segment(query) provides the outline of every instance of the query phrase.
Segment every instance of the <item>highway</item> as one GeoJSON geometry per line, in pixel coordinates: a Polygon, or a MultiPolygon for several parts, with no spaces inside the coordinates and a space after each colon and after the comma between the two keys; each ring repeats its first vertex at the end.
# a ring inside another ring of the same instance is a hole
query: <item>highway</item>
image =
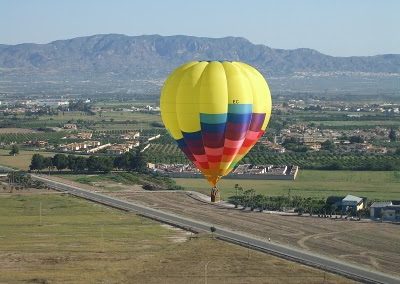
{"type": "MultiPolygon", "coordinates": [[[[387,283],[389,284],[400,283],[400,279],[390,275],[367,269],[343,262],[309,252],[278,244],[250,235],[225,228],[214,226],[216,230],[214,234],[216,238],[277,256],[344,276],[354,280],[366,283],[387,283]]],[[[46,176],[32,175],[32,178],[40,180],[44,182],[50,187],[56,190],[68,193],[75,196],[83,198],[112,207],[128,211],[132,211],[149,218],[176,226],[194,232],[210,232],[210,228],[214,224],[209,224],[170,213],[147,207],[143,205],[128,201],[122,200],[98,193],[85,190],[81,188],[62,183],[47,179],[46,176]]]]}

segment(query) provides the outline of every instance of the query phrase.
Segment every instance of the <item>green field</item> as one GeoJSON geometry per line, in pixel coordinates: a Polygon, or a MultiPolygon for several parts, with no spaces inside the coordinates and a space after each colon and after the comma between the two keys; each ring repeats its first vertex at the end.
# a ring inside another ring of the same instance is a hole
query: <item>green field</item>
{"type": "Polygon", "coordinates": [[[77,122],[79,120],[97,123],[94,126],[95,129],[101,129],[102,124],[107,124],[107,129],[125,129],[126,125],[124,123],[128,124],[133,124],[138,125],[138,127],[146,128],[150,127],[149,124],[153,122],[160,122],[161,120],[160,115],[138,112],[107,111],[103,111],[100,117],[100,114],[92,115],[88,115],[83,112],[65,112],[64,115],[60,111],[59,115],[51,116],[41,116],[38,121],[33,121],[33,124],[44,123],[51,125],[68,123],[66,122],[71,121],[77,122]]]}
{"type": "MultiPolygon", "coordinates": [[[[308,197],[321,197],[325,198],[332,195],[344,196],[350,194],[365,197],[371,200],[375,199],[386,200],[400,199],[400,172],[392,171],[326,171],[300,170],[296,180],[292,181],[268,180],[223,179],[219,182],[218,186],[221,191],[222,197],[226,198],[236,193],[234,187],[237,183],[245,189],[254,189],[258,192],[268,195],[275,195],[288,194],[289,188],[292,195],[300,195],[308,197]]],[[[210,186],[204,179],[197,179],[175,178],[177,184],[185,187],[185,189],[198,191],[209,194],[210,186]]]]}
{"type": "MultiPolygon", "coordinates": [[[[32,151],[28,151],[20,150],[18,155],[14,156],[10,156],[9,154],[10,150],[8,149],[0,149],[0,165],[7,166],[15,169],[28,170],[30,165],[33,154],[37,153],[39,152],[32,151]]],[[[50,156],[52,157],[55,153],[45,152],[40,152],[40,154],[47,157],[50,156]]]]}
{"type": "MultiPolygon", "coordinates": [[[[94,115],[90,115],[81,111],[64,112],[64,115],[61,111],[56,115],[51,115],[31,116],[19,115],[14,119],[0,117],[0,121],[8,128],[13,127],[33,128],[52,127],[63,127],[63,124],[68,123],[77,123],[79,128],[89,128],[93,130],[130,129],[147,129],[152,128],[151,123],[157,122],[161,123],[161,118],[159,113],[132,112],[122,111],[114,111],[107,109],[94,115]]],[[[48,135],[56,136],[58,133],[49,133],[48,135]]],[[[9,135],[4,139],[8,139],[9,135]]]]}
{"type": "MultiPolygon", "coordinates": [[[[292,181],[276,180],[256,180],[234,179],[223,179],[219,182],[218,186],[224,199],[236,193],[234,187],[237,183],[245,189],[254,189],[258,192],[268,195],[277,195],[288,194],[289,190],[291,195],[301,195],[307,197],[318,197],[325,198],[332,195],[343,196],[350,194],[366,197],[370,200],[396,200],[400,199],[400,172],[394,171],[328,171],[306,170],[300,170],[296,180],[292,181]]],[[[136,182],[113,173],[105,175],[62,175],[60,177],[87,184],[95,182],[107,182],[110,187],[113,183],[118,186],[118,183],[132,185],[136,182]]],[[[185,190],[195,190],[209,195],[210,186],[203,178],[174,178],[177,184],[185,188],[185,190]]]]}
{"type": "Polygon", "coordinates": [[[372,127],[380,126],[382,127],[387,126],[391,126],[398,127],[400,124],[400,120],[396,120],[394,119],[392,120],[379,120],[375,121],[363,120],[345,121],[341,120],[335,121],[337,120],[327,121],[308,121],[308,123],[315,123],[316,125],[331,126],[345,126],[343,127],[350,126],[355,126],[359,127],[374,126],[372,127]]]}
{"type": "MultiPolygon", "coordinates": [[[[334,153],[321,151],[273,153],[268,151],[264,145],[256,144],[251,150],[243,159],[240,163],[248,163],[261,165],[265,164],[276,165],[296,165],[303,169],[318,170],[340,169],[343,170],[400,170],[400,155],[388,154],[352,153],[334,153]]],[[[187,159],[176,144],[168,143],[153,143],[145,153],[149,162],[156,163],[188,163],[187,159]]]]}
{"type": "Polygon", "coordinates": [[[60,131],[62,132],[50,132],[28,133],[0,133],[0,142],[7,143],[21,143],[29,141],[41,140],[45,140],[49,142],[50,144],[59,142],[62,138],[68,134],[64,131],[60,131]]]}
{"type": "Polygon", "coordinates": [[[208,236],[202,236],[189,240],[187,233],[172,229],[130,213],[126,213],[65,195],[55,193],[43,194],[8,195],[1,193],[0,201],[0,283],[204,283],[204,266],[209,262],[207,277],[210,283],[258,283],[262,282],[269,283],[305,282],[312,283],[352,283],[345,279],[265,254],[254,252],[249,253],[247,249],[212,239],[208,236]],[[42,214],[41,219],[39,213],[40,205],[42,214]]]}

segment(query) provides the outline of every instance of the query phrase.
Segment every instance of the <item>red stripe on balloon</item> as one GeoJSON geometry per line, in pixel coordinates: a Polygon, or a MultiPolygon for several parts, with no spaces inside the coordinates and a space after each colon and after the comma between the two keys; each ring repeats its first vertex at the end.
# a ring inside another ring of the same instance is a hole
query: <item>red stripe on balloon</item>
{"type": "Polygon", "coordinates": [[[208,162],[211,163],[217,163],[221,162],[222,157],[221,155],[217,156],[207,155],[208,162]]]}

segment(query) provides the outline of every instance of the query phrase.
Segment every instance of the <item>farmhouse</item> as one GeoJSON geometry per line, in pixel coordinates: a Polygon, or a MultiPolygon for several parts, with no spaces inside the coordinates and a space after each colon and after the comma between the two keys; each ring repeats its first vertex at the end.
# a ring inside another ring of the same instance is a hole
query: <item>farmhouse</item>
{"type": "Polygon", "coordinates": [[[342,196],[329,196],[326,201],[326,205],[327,204],[331,206],[334,206],[339,209],[343,212],[351,211],[353,210],[358,211],[364,208],[365,208],[365,200],[366,199],[351,195],[348,195],[344,197],[342,196]]]}
{"type": "Polygon", "coordinates": [[[391,201],[388,201],[384,202],[374,202],[370,207],[370,217],[373,218],[381,218],[381,213],[382,215],[383,210],[385,207],[393,205],[391,201]]]}
{"type": "Polygon", "coordinates": [[[400,205],[395,205],[390,201],[386,201],[388,202],[375,202],[371,205],[370,210],[370,214],[371,218],[375,219],[380,218],[383,220],[390,221],[395,221],[400,222],[400,205]]]}
{"type": "Polygon", "coordinates": [[[341,203],[342,209],[342,211],[346,211],[353,210],[358,211],[364,208],[365,206],[365,199],[363,199],[363,198],[351,195],[347,195],[346,197],[342,199],[341,203]]]}
{"type": "Polygon", "coordinates": [[[133,142],[121,144],[115,144],[111,146],[111,147],[106,150],[107,154],[115,155],[119,155],[129,151],[134,148],[139,146],[140,145],[138,141],[133,141],[133,142]]]}
{"type": "Polygon", "coordinates": [[[400,205],[392,205],[384,208],[383,209],[383,219],[389,221],[395,221],[400,222],[400,205]]]}
{"type": "Polygon", "coordinates": [[[89,149],[93,149],[101,145],[100,141],[84,141],[86,142],[74,143],[73,143],[62,145],[59,146],[59,149],[64,152],[77,151],[82,151],[87,150],[85,151],[90,152],[89,149]]]}
{"type": "Polygon", "coordinates": [[[77,129],[77,125],[76,124],[68,123],[66,124],[64,124],[63,127],[65,129],[75,130],[77,129]]]}

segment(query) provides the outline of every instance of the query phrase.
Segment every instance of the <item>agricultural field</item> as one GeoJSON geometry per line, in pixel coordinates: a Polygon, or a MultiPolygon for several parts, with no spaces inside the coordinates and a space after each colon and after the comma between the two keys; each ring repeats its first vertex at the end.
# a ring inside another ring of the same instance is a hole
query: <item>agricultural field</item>
{"type": "Polygon", "coordinates": [[[65,112],[64,115],[61,111],[58,115],[50,116],[40,116],[38,121],[34,121],[37,123],[44,122],[48,124],[58,125],[66,123],[70,121],[76,122],[79,120],[86,122],[94,123],[94,128],[97,129],[101,128],[103,125],[107,124],[108,128],[118,129],[118,124],[136,124],[144,128],[149,127],[149,124],[153,122],[161,122],[160,114],[153,114],[138,112],[109,111],[103,111],[94,115],[88,115],[83,112],[65,112]]]}
{"type": "Polygon", "coordinates": [[[63,131],[59,132],[43,132],[33,131],[27,132],[29,131],[22,131],[24,132],[2,133],[0,131],[0,143],[6,143],[4,144],[15,143],[22,143],[28,141],[34,141],[36,140],[47,141],[50,143],[55,143],[61,141],[59,140],[67,134],[63,131]]]}
{"type": "Polygon", "coordinates": [[[361,120],[347,121],[317,121],[308,121],[308,123],[315,123],[315,124],[329,127],[332,126],[347,127],[351,126],[356,127],[367,127],[369,126],[374,127],[378,126],[385,127],[385,126],[390,127],[399,127],[400,125],[400,120],[398,120],[392,119],[392,120],[366,121],[361,120]]]}
{"type": "MultiPolygon", "coordinates": [[[[293,152],[281,153],[276,153],[268,152],[263,146],[257,145],[242,159],[242,163],[282,165],[297,165],[302,168],[309,169],[329,169],[364,170],[368,169],[379,170],[392,170],[400,167],[400,155],[367,154],[359,153],[342,153],[317,152],[297,153],[293,152]]],[[[188,163],[187,158],[183,155],[181,150],[175,144],[167,143],[162,144],[152,144],[146,152],[146,154],[150,162],[159,163],[188,163]]]]}
{"type": "Polygon", "coordinates": [[[0,235],[0,283],[97,283],[202,283],[206,282],[213,283],[330,283],[354,283],[347,279],[291,262],[212,239],[209,235],[191,236],[187,233],[132,214],[112,209],[69,196],[56,194],[40,194],[20,195],[0,194],[0,225],[2,229],[0,235]],[[205,268],[207,264],[207,277],[205,280],[205,268]]]}
{"type": "MultiPolygon", "coordinates": [[[[325,198],[332,195],[339,196],[344,196],[348,194],[353,194],[359,196],[366,197],[370,200],[388,200],[399,199],[400,193],[400,172],[394,171],[379,172],[375,171],[332,171],[300,170],[296,180],[292,181],[278,180],[259,180],[231,179],[223,178],[218,184],[223,199],[236,194],[235,187],[235,183],[246,189],[253,189],[258,193],[274,196],[289,194],[289,189],[291,195],[298,195],[309,197],[325,198]]],[[[106,187],[118,191],[121,185],[128,186],[133,186],[139,183],[135,175],[112,173],[104,175],[60,175],[59,177],[84,184],[99,185],[108,183],[106,187]]],[[[210,192],[210,186],[206,180],[202,178],[174,178],[176,184],[181,186],[186,190],[197,191],[208,195],[210,192]]]]}
{"type": "MultiPolygon", "coordinates": [[[[9,154],[10,150],[4,149],[0,149],[0,165],[7,166],[16,169],[24,170],[28,170],[30,165],[33,154],[38,153],[34,151],[28,151],[20,150],[18,155],[14,156],[10,156],[9,154]]],[[[40,154],[47,157],[52,155],[53,157],[54,153],[46,152],[40,152],[40,154]]]]}
{"type": "Polygon", "coordinates": [[[33,116],[19,115],[11,119],[7,117],[0,117],[0,121],[2,122],[2,127],[11,128],[18,128],[20,127],[25,129],[30,128],[61,127],[66,123],[77,123],[80,129],[102,130],[107,129],[147,129],[152,128],[152,123],[161,123],[161,118],[159,113],[132,112],[124,111],[114,111],[108,108],[107,110],[101,111],[93,115],[89,115],[88,113],[81,111],[62,112],[62,111],[55,115],[47,115],[33,116]]]}
{"type": "Polygon", "coordinates": [[[0,134],[11,134],[28,133],[37,133],[37,131],[31,129],[23,128],[0,128],[0,134]]]}
{"type": "MultiPolygon", "coordinates": [[[[318,197],[325,198],[332,195],[339,196],[344,196],[348,194],[352,194],[357,196],[366,197],[370,200],[388,200],[399,199],[400,195],[400,172],[396,171],[330,171],[300,170],[296,180],[292,181],[272,180],[254,180],[232,179],[223,178],[218,185],[223,199],[225,199],[235,194],[235,184],[238,184],[245,189],[254,189],[257,193],[261,193],[267,195],[286,195],[290,192],[291,195],[299,195],[309,197],[318,197]]],[[[176,183],[182,186],[187,190],[192,190],[201,192],[208,195],[210,191],[210,186],[207,181],[201,178],[175,178],[176,183]]]]}
{"type": "Polygon", "coordinates": [[[150,147],[146,150],[145,154],[149,162],[156,163],[189,163],[189,161],[179,148],[177,146],[175,143],[163,143],[165,144],[153,143],[155,144],[150,144],[150,147]]]}

